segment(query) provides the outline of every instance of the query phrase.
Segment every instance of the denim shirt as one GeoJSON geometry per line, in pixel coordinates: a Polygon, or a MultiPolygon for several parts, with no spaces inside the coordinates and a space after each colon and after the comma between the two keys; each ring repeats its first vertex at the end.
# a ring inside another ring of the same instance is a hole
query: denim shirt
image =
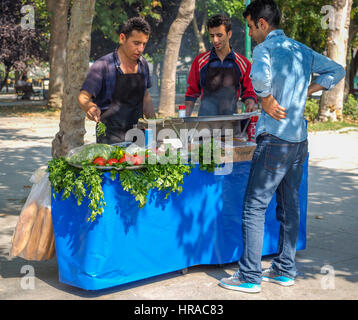
{"type": "Polygon", "coordinates": [[[256,127],[256,137],[265,132],[273,135],[283,140],[291,142],[299,142],[304,141],[307,137],[307,130],[305,120],[303,116],[307,97],[307,92],[311,79],[311,74],[316,73],[320,75],[313,81],[319,84],[327,90],[331,89],[343,79],[345,75],[345,71],[343,67],[327,57],[316,52],[305,45],[286,36],[282,30],[278,29],[272,31],[268,34],[263,42],[256,46],[253,52],[253,62],[250,77],[256,94],[261,97],[266,97],[271,94],[282,107],[286,108],[286,118],[279,121],[275,120],[263,110],[256,127]]]}

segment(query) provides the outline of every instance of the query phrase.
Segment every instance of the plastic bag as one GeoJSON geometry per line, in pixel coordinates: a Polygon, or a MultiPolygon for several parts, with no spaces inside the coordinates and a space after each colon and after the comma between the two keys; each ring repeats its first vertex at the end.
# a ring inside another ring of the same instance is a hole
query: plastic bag
{"type": "Polygon", "coordinates": [[[116,147],[108,144],[102,144],[93,143],[87,144],[70,150],[66,158],[67,161],[72,164],[79,165],[86,163],[92,163],[93,159],[97,157],[102,157],[108,160],[113,152],[116,150],[116,147]]]}
{"type": "Polygon", "coordinates": [[[42,166],[33,175],[30,180],[33,184],[29,195],[23,207],[13,234],[11,243],[10,256],[14,257],[15,256],[21,257],[27,260],[34,260],[38,261],[52,259],[55,255],[55,242],[54,235],[51,212],[51,185],[47,174],[42,166]]]}

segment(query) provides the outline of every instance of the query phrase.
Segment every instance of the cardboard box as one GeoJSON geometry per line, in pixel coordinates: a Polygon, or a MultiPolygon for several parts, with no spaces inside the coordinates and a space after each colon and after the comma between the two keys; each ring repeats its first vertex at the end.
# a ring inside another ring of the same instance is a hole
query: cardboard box
{"type": "MultiPolygon", "coordinates": [[[[247,142],[241,139],[236,139],[234,138],[232,143],[225,143],[225,140],[221,142],[221,161],[225,163],[235,162],[250,161],[252,160],[253,155],[256,148],[256,144],[252,142],[247,142]]],[[[188,148],[189,152],[196,152],[199,147],[199,143],[191,143],[193,144],[188,144],[188,148]]]]}
{"type": "Polygon", "coordinates": [[[254,143],[239,143],[227,144],[223,143],[222,150],[222,155],[223,161],[227,163],[230,162],[234,162],[251,161],[256,148],[256,144],[254,143]]]}

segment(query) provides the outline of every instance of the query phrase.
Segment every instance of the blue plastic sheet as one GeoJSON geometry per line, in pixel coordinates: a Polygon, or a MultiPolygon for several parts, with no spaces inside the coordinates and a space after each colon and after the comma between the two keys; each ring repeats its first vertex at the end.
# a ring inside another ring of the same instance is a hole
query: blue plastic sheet
{"type": "MultiPolygon", "coordinates": [[[[243,250],[241,223],[242,205],[251,162],[234,163],[233,172],[229,175],[218,176],[201,170],[197,167],[184,179],[183,192],[179,195],[173,194],[164,200],[164,194],[153,190],[148,196],[148,203],[141,210],[131,194],[123,190],[119,181],[112,181],[109,171],[105,173],[103,179],[103,188],[106,204],[104,213],[93,222],[89,222],[90,210],[86,199],[80,207],[73,196],[65,200],[61,200],[61,194],[52,199],[52,214],[60,282],[88,290],[97,290],[119,285],[179,270],[195,265],[232,263],[239,260],[243,250]]],[[[276,253],[278,246],[279,224],[275,215],[276,201],[274,196],[266,212],[265,231],[262,256],[276,253]]],[[[297,250],[305,249],[306,243],[307,185],[308,159],[305,164],[300,190],[300,229],[297,250]]]]}

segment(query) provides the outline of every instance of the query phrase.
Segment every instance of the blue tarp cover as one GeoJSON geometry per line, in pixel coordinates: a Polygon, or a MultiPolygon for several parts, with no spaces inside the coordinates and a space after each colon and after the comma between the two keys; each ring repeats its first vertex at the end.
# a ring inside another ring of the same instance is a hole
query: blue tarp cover
{"type": "MultiPolygon", "coordinates": [[[[148,196],[148,202],[144,208],[138,209],[138,203],[130,193],[123,190],[119,181],[112,181],[109,171],[103,175],[103,188],[106,205],[104,213],[93,222],[89,222],[90,211],[87,198],[79,207],[74,196],[62,201],[59,193],[52,201],[52,214],[59,274],[59,280],[64,283],[88,290],[98,290],[135,281],[201,264],[223,264],[238,261],[243,251],[241,223],[242,205],[251,162],[239,162],[234,164],[233,172],[229,175],[216,175],[202,171],[196,166],[184,180],[183,191],[180,195],[173,194],[164,200],[164,193],[154,190],[148,196]]],[[[279,224],[275,215],[276,201],[274,196],[266,212],[265,233],[262,255],[275,254],[278,247],[279,224]]],[[[300,229],[297,250],[305,249],[306,243],[307,185],[308,159],[305,164],[300,190],[300,208],[301,212],[300,229]]]]}

